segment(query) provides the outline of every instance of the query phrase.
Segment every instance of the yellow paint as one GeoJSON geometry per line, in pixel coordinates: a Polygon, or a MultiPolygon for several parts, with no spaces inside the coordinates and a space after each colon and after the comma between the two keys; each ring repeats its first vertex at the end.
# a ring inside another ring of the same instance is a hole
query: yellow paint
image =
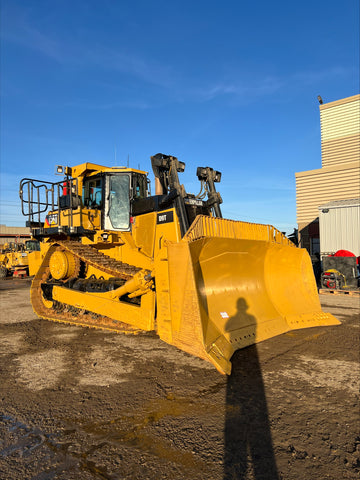
{"type": "MultiPolygon", "coordinates": [[[[171,318],[171,334],[162,335],[162,322],[167,318],[158,318],[158,329],[160,337],[167,341],[192,354],[210,360],[222,373],[229,373],[231,368],[230,359],[235,350],[264,340],[294,329],[325,325],[335,325],[339,323],[333,316],[322,312],[317,292],[310,259],[306,251],[290,246],[257,239],[249,240],[218,238],[214,236],[187,242],[171,243],[168,247],[169,291],[171,318]]],[[[161,299],[166,303],[165,296],[161,299]]]]}
{"type": "Polygon", "coordinates": [[[154,329],[154,315],[155,297],[154,292],[151,291],[141,297],[141,302],[140,306],[134,305],[114,299],[105,298],[101,294],[77,291],[58,286],[53,286],[53,298],[58,301],[77,308],[93,312],[136,327],[144,330],[149,331],[154,329]]]}
{"type": "Polygon", "coordinates": [[[57,210],[55,211],[49,211],[48,214],[59,214],[57,223],[55,224],[47,225],[45,222],[44,229],[52,228],[57,226],[68,227],[78,227],[82,226],[85,230],[96,230],[100,229],[101,221],[101,214],[99,210],[79,207],[72,210],[70,216],[70,210],[66,209],[60,210],[60,214],[57,210]]]}

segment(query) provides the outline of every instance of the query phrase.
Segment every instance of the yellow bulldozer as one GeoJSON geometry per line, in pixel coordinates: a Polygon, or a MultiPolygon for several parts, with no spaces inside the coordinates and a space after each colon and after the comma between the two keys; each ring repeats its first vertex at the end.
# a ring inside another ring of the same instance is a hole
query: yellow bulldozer
{"type": "Polygon", "coordinates": [[[321,310],[310,258],[305,250],[298,248],[273,226],[223,219],[220,207],[222,200],[214,185],[221,180],[221,173],[209,167],[198,167],[197,174],[201,187],[199,195],[189,194],[179,182],[179,173],[184,171],[185,164],[172,155],[156,154],[151,159],[155,180],[155,195],[151,194],[147,173],[138,169],[119,167],[108,168],[97,164],[85,163],[72,167],[57,166],[57,173],[64,176],[60,182],[47,182],[26,178],[19,183],[22,209],[34,238],[40,240],[40,251],[29,255],[30,267],[35,273],[31,289],[31,302],[36,315],[45,319],[124,332],[155,331],[162,340],[184,351],[211,362],[221,373],[231,374],[231,356],[236,350],[294,329],[339,324],[338,320],[321,310]]]}

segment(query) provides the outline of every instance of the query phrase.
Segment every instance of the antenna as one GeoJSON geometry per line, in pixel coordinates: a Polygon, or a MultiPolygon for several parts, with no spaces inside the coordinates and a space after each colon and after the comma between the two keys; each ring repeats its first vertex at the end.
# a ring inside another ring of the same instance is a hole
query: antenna
{"type": "Polygon", "coordinates": [[[129,155],[128,153],[127,160],[127,168],[129,168],[129,155]]]}
{"type": "Polygon", "coordinates": [[[116,152],[117,154],[116,149],[116,145],[115,143],[114,152],[114,156],[115,164],[114,164],[116,167],[116,152]]]}

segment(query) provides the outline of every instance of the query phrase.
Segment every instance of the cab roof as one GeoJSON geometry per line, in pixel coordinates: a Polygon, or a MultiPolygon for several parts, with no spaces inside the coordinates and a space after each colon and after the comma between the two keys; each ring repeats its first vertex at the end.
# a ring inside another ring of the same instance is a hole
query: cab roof
{"type": "Polygon", "coordinates": [[[148,172],[137,169],[125,167],[124,166],[108,167],[92,163],[87,162],[73,167],[66,167],[65,172],[66,174],[71,176],[74,178],[82,176],[93,175],[100,173],[137,173],[145,175],[148,175],[148,172]]]}

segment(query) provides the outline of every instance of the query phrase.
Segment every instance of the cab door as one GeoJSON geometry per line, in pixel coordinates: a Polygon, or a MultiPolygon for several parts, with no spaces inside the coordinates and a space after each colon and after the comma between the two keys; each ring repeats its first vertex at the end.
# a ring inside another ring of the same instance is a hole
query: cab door
{"type": "Polygon", "coordinates": [[[130,178],[131,178],[129,174],[111,174],[106,177],[105,188],[105,200],[104,223],[104,230],[111,230],[130,231],[130,178]]]}

